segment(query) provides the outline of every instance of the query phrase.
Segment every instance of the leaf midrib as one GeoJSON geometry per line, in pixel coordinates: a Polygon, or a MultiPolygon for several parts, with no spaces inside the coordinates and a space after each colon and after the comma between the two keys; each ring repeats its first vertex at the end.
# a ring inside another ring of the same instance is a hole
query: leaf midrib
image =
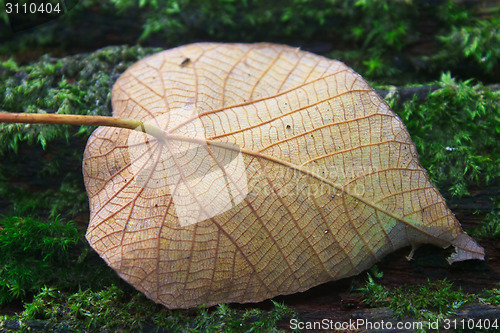
{"type": "Polygon", "coordinates": [[[212,145],[217,147],[234,151],[238,151],[246,155],[267,160],[271,162],[279,164],[314,178],[363,203],[397,220],[434,239],[441,240],[440,238],[414,225],[389,211],[384,209],[360,196],[346,190],[344,186],[333,182],[311,171],[306,168],[275,157],[263,154],[261,152],[242,147],[235,148],[235,145],[231,145],[211,139],[205,139],[195,138],[172,134],[164,134],[164,137],[168,140],[177,140],[194,143],[202,145],[212,145]]]}

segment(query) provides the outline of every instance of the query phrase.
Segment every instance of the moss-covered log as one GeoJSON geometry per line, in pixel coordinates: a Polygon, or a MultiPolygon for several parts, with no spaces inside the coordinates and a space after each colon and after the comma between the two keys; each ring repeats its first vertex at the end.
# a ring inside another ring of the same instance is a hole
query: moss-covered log
{"type": "MultiPolygon", "coordinates": [[[[92,129],[35,125],[0,125],[0,213],[8,216],[0,220],[0,233],[14,225],[20,238],[3,237],[2,258],[13,274],[0,274],[2,290],[7,296],[0,308],[0,329],[37,329],[114,330],[124,326],[139,330],[161,328],[174,331],[193,329],[217,332],[227,328],[268,331],[277,327],[288,330],[290,319],[398,318],[390,304],[373,304],[371,310],[366,302],[371,295],[394,294],[405,282],[418,287],[445,280],[451,283],[451,296],[460,290],[467,303],[456,309],[455,316],[481,319],[498,314],[500,269],[500,217],[499,184],[500,96],[498,91],[500,36],[499,6],[492,0],[470,1],[343,1],[298,0],[289,2],[249,1],[187,1],[82,0],[67,16],[37,28],[16,33],[0,28],[0,111],[72,114],[110,115],[110,91],[118,76],[136,60],[160,50],[195,41],[270,41],[289,44],[343,61],[370,80],[402,118],[417,146],[422,163],[464,226],[486,248],[486,262],[449,266],[443,260],[449,253],[433,248],[422,248],[416,252],[414,261],[406,262],[407,248],[388,257],[370,272],[375,283],[370,285],[366,275],[314,288],[306,293],[279,298],[288,307],[268,302],[244,306],[234,305],[188,311],[167,311],[153,304],[118,280],[83,240],[82,231],[88,224],[87,200],[81,174],[81,157],[86,140],[92,129]],[[42,240],[56,234],[47,248],[31,246],[27,239],[42,240]],[[75,220],[67,231],[54,221],[60,213],[59,221],[75,220]],[[16,241],[16,249],[26,247],[27,251],[16,251],[4,246],[10,241],[16,241]],[[53,254],[68,251],[54,263],[53,254]],[[71,238],[75,230],[80,230],[78,242],[71,238]],[[87,272],[95,273],[93,279],[83,281],[87,272]],[[66,272],[61,280],[53,275],[61,270],[66,272]],[[363,294],[358,290],[369,287],[372,292],[363,294]],[[107,46],[127,43],[135,46],[107,46]],[[34,224],[28,229],[23,220],[34,224]]],[[[430,297],[433,303],[425,309],[432,312],[439,299],[430,297]]],[[[3,24],[6,18],[2,12],[0,19],[3,24]]]]}

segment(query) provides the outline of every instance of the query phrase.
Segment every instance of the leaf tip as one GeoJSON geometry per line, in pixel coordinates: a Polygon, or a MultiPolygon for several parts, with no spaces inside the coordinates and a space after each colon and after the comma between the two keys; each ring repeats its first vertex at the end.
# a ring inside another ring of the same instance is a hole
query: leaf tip
{"type": "Polygon", "coordinates": [[[451,264],[455,262],[475,259],[480,260],[484,260],[484,250],[481,246],[477,244],[475,240],[466,234],[462,232],[452,243],[456,250],[447,260],[451,264]]]}

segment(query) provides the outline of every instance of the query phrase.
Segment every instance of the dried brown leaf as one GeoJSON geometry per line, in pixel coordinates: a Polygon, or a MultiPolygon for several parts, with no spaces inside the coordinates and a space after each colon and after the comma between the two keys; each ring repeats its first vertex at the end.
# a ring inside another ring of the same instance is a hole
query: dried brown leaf
{"type": "Polygon", "coordinates": [[[131,130],[99,127],[90,138],[85,152],[83,170],[90,202],[91,216],[87,237],[91,245],[119,275],[153,300],[171,308],[185,308],[202,304],[211,305],[223,302],[255,302],[278,295],[302,291],[322,283],[358,274],[391,252],[410,245],[414,248],[424,243],[445,247],[452,245],[458,250],[449,260],[483,259],[484,250],[466,235],[419,163],[416,150],[404,125],[360,75],[342,63],[293,48],[274,44],[226,44],[198,43],[165,51],[143,59],[128,69],[115,84],[112,97],[113,116],[150,122],[165,131],[165,140],[131,130]]]}

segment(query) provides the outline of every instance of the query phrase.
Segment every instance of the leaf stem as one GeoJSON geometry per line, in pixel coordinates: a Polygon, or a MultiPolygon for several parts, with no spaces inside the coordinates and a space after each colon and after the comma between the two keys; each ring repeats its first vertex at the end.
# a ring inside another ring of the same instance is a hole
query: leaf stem
{"type": "Polygon", "coordinates": [[[103,126],[128,129],[134,130],[146,133],[151,135],[162,141],[164,141],[168,135],[164,131],[157,127],[134,119],[125,119],[107,116],[78,115],[64,114],[51,114],[29,113],[0,113],[0,123],[32,123],[49,124],[72,125],[97,126],[103,126]]]}
{"type": "Polygon", "coordinates": [[[0,113],[0,122],[7,123],[36,123],[51,124],[74,125],[101,126],[117,127],[120,128],[135,129],[139,127],[145,127],[143,122],[131,119],[122,119],[113,117],[105,116],[76,115],[58,114],[23,113],[0,113]]]}
{"type": "Polygon", "coordinates": [[[154,137],[164,144],[168,140],[176,140],[206,145],[209,144],[232,150],[239,151],[239,147],[237,146],[221,142],[212,142],[209,140],[199,138],[173,134],[164,131],[158,127],[144,122],[132,119],[125,119],[108,116],[74,115],[68,114],[51,114],[29,113],[4,113],[0,112],[0,123],[34,123],[49,124],[72,125],[97,126],[103,126],[128,129],[134,130],[148,134],[154,137]]]}

